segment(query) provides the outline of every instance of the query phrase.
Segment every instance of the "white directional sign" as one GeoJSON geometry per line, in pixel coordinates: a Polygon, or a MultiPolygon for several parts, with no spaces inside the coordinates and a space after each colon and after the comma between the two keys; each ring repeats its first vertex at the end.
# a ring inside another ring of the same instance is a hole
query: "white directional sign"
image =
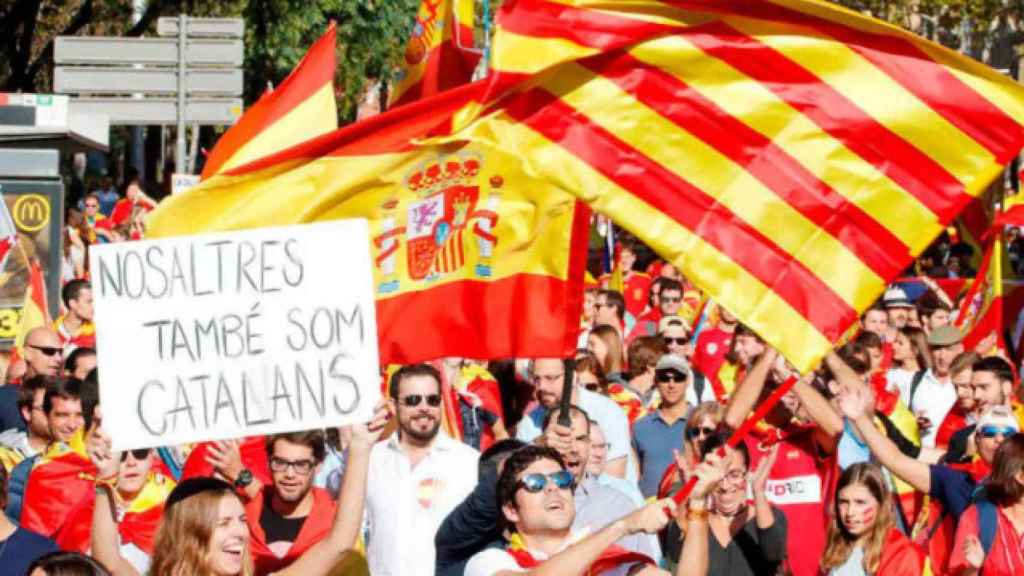
{"type": "MultiPolygon", "coordinates": [[[[57,64],[105,65],[126,64],[177,66],[179,62],[178,43],[177,38],[135,38],[63,36],[57,38],[54,47],[54,59],[57,64]]],[[[241,66],[244,59],[244,48],[242,40],[214,39],[189,39],[186,46],[185,59],[187,66],[241,66]]]]}
{"type": "MultiPolygon", "coordinates": [[[[71,100],[71,111],[76,114],[91,114],[107,116],[111,125],[174,125],[177,121],[177,100],[171,97],[136,99],[110,97],[108,98],[78,98],[71,100]]],[[[217,125],[232,125],[242,115],[243,105],[241,98],[191,98],[186,102],[184,122],[192,124],[217,125]]]]}
{"type": "MultiPolygon", "coordinates": [[[[244,20],[239,18],[189,18],[187,22],[187,28],[186,32],[189,37],[216,37],[241,38],[244,33],[244,20]]],[[[157,31],[160,36],[177,36],[179,32],[179,19],[175,17],[160,17],[158,21],[157,31]]]]}
{"type": "MultiPolygon", "coordinates": [[[[74,67],[58,66],[55,71],[54,80],[54,90],[59,93],[98,94],[109,94],[113,93],[174,94],[178,92],[178,71],[172,68],[90,67],[74,67]]],[[[186,72],[186,91],[190,94],[196,94],[241,96],[243,86],[243,78],[241,69],[191,69],[186,72]]]]}

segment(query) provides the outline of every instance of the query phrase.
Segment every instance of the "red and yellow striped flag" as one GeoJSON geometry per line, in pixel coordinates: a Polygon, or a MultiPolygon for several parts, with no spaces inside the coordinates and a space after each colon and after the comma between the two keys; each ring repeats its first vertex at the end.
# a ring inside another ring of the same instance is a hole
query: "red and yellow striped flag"
{"type": "Polygon", "coordinates": [[[207,159],[202,175],[204,179],[275,153],[338,128],[333,80],[336,64],[336,25],[331,22],[326,33],[313,45],[289,76],[275,90],[266,92],[219,140],[207,159]]]}
{"type": "Polygon", "coordinates": [[[404,67],[389,98],[389,107],[396,107],[470,82],[481,55],[467,48],[473,45],[474,23],[473,0],[422,0],[404,56],[404,67]]]}
{"type": "Polygon", "coordinates": [[[683,274],[764,337],[801,370],[808,371],[884,289],[968,203],[985,189],[1024,144],[1024,89],[985,66],[890,25],[825,2],[809,0],[517,0],[505,4],[497,19],[490,86],[485,105],[460,115],[460,137],[517,153],[536,180],[574,193],[641,239],[680,268],[683,274]]]}
{"type": "Polygon", "coordinates": [[[370,227],[381,363],[405,364],[450,356],[482,359],[568,355],[576,348],[590,212],[570,194],[533,181],[523,171],[519,157],[483,144],[417,144],[419,139],[435,133],[447,134],[451,115],[478,100],[483,85],[474,84],[377,115],[266,159],[214,176],[184,194],[166,198],[150,215],[146,236],[153,237],[347,218],[368,218],[370,227]]]}

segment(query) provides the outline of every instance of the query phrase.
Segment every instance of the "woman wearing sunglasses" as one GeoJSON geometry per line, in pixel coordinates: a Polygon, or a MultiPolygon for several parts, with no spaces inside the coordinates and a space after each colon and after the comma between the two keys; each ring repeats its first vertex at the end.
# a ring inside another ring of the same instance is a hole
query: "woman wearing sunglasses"
{"type": "Polygon", "coordinates": [[[700,461],[702,450],[701,446],[704,440],[715,433],[724,414],[724,407],[716,402],[704,402],[692,411],[688,419],[684,433],[682,453],[675,453],[675,462],[666,469],[659,484],[658,497],[661,498],[673,495],[684,485],[696,463],[700,461]]]}
{"type": "MultiPolygon", "coordinates": [[[[766,481],[777,452],[773,451],[763,458],[755,470],[750,473],[750,457],[746,445],[742,442],[735,448],[726,447],[724,436],[717,433],[703,441],[703,459],[722,448],[725,454],[726,468],[724,476],[710,492],[707,502],[709,532],[708,549],[709,574],[735,576],[773,575],[778,572],[786,555],[787,539],[786,519],[782,512],[769,504],[765,494],[766,481]],[[748,500],[749,493],[753,493],[753,501],[748,500]]],[[[681,523],[670,523],[666,531],[664,553],[671,562],[678,561],[687,536],[681,523]]]]}
{"type": "Polygon", "coordinates": [[[827,544],[821,564],[822,573],[831,576],[920,576],[924,565],[924,554],[896,528],[896,512],[888,483],[879,467],[870,463],[857,463],[845,469],[838,482],[834,504],[834,514],[828,528],[827,544]]]}

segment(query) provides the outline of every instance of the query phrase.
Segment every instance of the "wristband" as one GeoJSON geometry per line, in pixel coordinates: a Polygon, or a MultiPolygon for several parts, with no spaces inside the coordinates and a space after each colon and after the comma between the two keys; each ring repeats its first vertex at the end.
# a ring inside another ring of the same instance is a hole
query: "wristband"
{"type": "Polygon", "coordinates": [[[687,518],[688,521],[693,521],[706,522],[709,517],[710,512],[706,509],[695,509],[691,508],[688,509],[687,518]]]}

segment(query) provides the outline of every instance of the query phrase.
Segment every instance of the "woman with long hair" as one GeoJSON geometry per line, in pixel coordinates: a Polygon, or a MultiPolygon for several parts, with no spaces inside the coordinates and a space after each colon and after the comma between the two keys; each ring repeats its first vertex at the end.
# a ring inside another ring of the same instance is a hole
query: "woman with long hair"
{"type": "Polygon", "coordinates": [[[576,380],[580,385],[589,390],[595,392],[605,395],[608,393],[608,383],[601,365],[593,353],[582,354],[577,356],[575,364],[576,380]]]}
{"type": "Polygon", "coordinates": [[[610,381],[625,383],[624,368],[624,349],[621,335],[614,327],[606,324],[601,324],[594,327],[589,334],[587,347],[597,358],[606,377],[610,381]]]}
{"type": "MultiPolygon", "coordinates": [[[[982,495],[959,519],[952,558],[950,564],[950,574],[965,576],[980,574],[987,576],[1008,576],[1024,574],[1024,548],[1020,545],[1024,537],[1024,434],[1014,433],[1001,443],[995,454],[991,473],[985,483],[982,495]]],[[[982,433],[996,435],[1013,433],[1013,428],[993,429],[982,433]]]]}
{"type": "Polygon", "coordinates": [[[827,543],[821,565],[822,573],[831,576],[875,575],[880,576],[920,576],[924,567],[924,557],[922,552],[896,528],[896,514],[888,484],[880,468],[872,463],[857,463],[845,469],[839,479],[834,502],[834,514],[827,531],[827,543]]]}
{"type": "Polygon", "coordinates": [[[896,336],[892,344],[894,369],[907,372],[914,373],[932,368],[932,362],[925,332],[919,328],[905,327],[897,331],[896,336]]]}
{"type": "MultiPolygon", "coordinates": [[[[250,534],[243,503],[231,485],[221,480],[207,477],[195,477],[182,481],[168,496],[154,546],[149,576],[253,576],[254,568],[250,550],[250,534]]],[[[388,412],[382,401],[370,423],[354,426],[337,512],[327,536],[304,552],[295,562],[275,574],[279,576],[327,576],[355,546],[362,520],[370,452],[387,424],[388,412]]],[[[117,527],[113,509],[113,496],[109,484],[98,480],[92,539],[94,556],[104,559],[114,576],[139,576],[134,567],[122,557],[117,547],[117,527]]],[[[106,450],[94,451],[98,469],[106,469],[108,460],[118,462],[121,456],[109,450],[109,439],[106,450]]]]}

